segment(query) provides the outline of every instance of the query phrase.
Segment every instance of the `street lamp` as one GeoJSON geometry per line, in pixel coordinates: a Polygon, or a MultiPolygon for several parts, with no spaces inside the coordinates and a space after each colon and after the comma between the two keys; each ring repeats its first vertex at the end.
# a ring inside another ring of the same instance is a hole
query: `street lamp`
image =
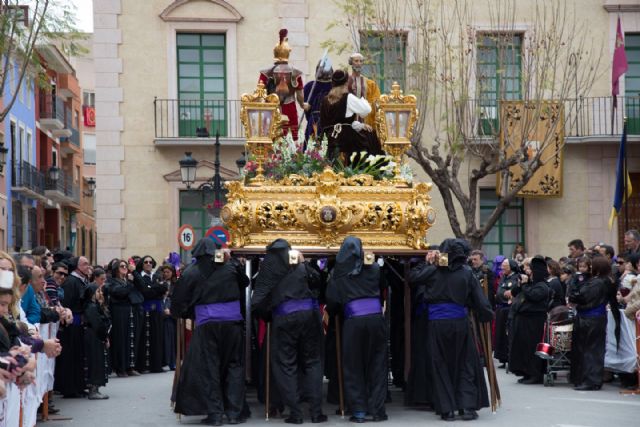
{"type": "Polygon", "coordinates": [[[182,183],[186,185],[189,190],[191,186],[195,181],[196,177],[196,173],[198,162],[191,156],[192,152],[185,152],[185,157],[179,161],[181,176],[182,183]]]}
{"type": "Polygon", "coordinates": [[[242,175],[242,172],[247,162],[245,155],[244,151],[241,155],[242,156],[235,161],[238,171],[239,175],[242,175]]]}
{"type": "Polygon", "coordinates": [[[55,166],[51,166],[48,170],[48,175],[50,180],[56,182],[54,181],[58,181],[60,174],[60,169],[55,166]]]}
{"type": "Polygon", "coordinates": [[[7,154],[9,150],[2,144],[0,144],[0,173],[2,173],[4,168],[4,166],[6,163],[6,154],[7,154]]]}
{"type": "Polygon", "coordinates": [[[96,180],[93,178],[89,178],[86,182],[88,191],[83,192],[83,194],[87,197],[91,197],[94,195],[96,187],[96,180]]]}
{"type": "MultiPolygon", "coordinates": [[[[220,137],[219,132],[216,132],[215,149],[214,174],[208,181],[201,184],[197,187],[197,191],[203,191],[203,204],[204,202],[204,191],[214,191],[214,209],[218,209],[222,207],[222,180],[220,174],[220,137]]],[[[191,156],[192,152],[185,152],[184,158],[179,161],[182,183],[186,185],[188,190],[195,183],[198,161],[191,156]]]]}

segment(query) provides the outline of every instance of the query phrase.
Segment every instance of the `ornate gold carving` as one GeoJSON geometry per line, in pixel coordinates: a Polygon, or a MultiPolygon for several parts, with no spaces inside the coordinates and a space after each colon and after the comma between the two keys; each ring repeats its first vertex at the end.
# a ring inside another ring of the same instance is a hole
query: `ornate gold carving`
{"type": "Polygon", "coordinates": [[[417,100],[415,96],[411,95],[403,95],[398,83],[394,81],[390,94],[381,95],[378,101],[378,108],[376,114],[376,123],[377,135],[382,142],[384,150],[389,154],[394,157],[394,181],[397,183],[404,183],[404,181],[400,176],[400,167],[403,162],[403,155],[411,147],[411,140],[419,113],[417,109],[417,100]]]}
{"type": "Polygon", "coordinates": [[[255,183],[262,183],[265,179],[263,173],[264,172],[263,165],[275,139],[281,136],[282,115],[279,106],[279,97],[275,94],[268,94],[262,82],[259,82],[253,94],[243,94],[241,98],[241,104],[240,119],[245,131],[247,149],[254,155],[257,164],[256,175],[251,181],[255,183]]]}
{"type": "Polygon", "coordinates": [[[419,183],[412,188],[384,183],[362,176],[346,178],[330,169],[324,171],[309,178],[292,175],[279,182],[266,181],[260,186],[246,186],[238,182],[226,183],[229,203],[223,208],[221,217],[231,232],[231,247],[262,248],[278,237],[286,238],[292,245],[302,248],[337,248],[348,234],[360,237],[367,248],[404,249],[423,249],[427,247],[426,234],[435,221],[435,211],[429,205],[431,184],[419,183]]]}

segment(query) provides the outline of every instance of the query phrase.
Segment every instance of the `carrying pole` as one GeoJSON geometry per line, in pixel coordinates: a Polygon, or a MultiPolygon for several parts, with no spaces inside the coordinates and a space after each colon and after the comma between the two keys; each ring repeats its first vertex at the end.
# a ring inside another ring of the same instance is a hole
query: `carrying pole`
{"type": "Polygon", "coordinates": [[[338,379],[339,393],[339,405],[342,419],[344,419],[345,415],[344,396],[343,381],[343,375],[341,355],[341,327],[340,316],[336,315],[335,319],[336,335],[336,344],[337,366],[338,379]]]}

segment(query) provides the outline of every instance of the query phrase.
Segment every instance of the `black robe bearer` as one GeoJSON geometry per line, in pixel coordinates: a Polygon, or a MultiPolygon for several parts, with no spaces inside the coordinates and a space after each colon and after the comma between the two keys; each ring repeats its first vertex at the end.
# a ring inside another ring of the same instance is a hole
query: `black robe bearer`
{"type": "Polygon", "coordinates": [[[518,382],[528,384],[534,384],[541,383],[545,365],[544,360],[535,355],[537,344],[542,341],[545,326],[548,304],[552,293],[546,282],[548,274],[546,263],[542,258],[534,257],[531,262],[532,276],[530,283],[524,283],[512,290],[514,298],[511,306],[512,322],[509,333],[510,339],[509,370],[522,378],[518,382]]]}
{"type": "Polygon", "coordinates": [[[604,370],[604,360],[606,344],[607,317],[606,304],[610,301],[617,312],[617,305],[615,301],[615,287],[608,277],[595,276],[572,287],[569,297],[570,302],[576,304],[577,316],[574,324],[572,346],[571,375],[570,380],[580,389],[588,390],[601,388],[604,370]]]}
{"type": "Polygon", "coordinates": [[[372,415],[375,421],[382,421],[387,419],[384,403],[387,393],[387,379],[388,375],[387,360],[387,329],[382,312],[382,300],[383,280],[378,264],[363,265],[363,253],[361,241],[355,237],[347,237],[342,244],[328,284],[326,295],[329,310],[340,314],[343,320],[342,352],[344,387],[347,405],[352,414],[351,421],[362,422],[367,412],[372,415]]]}
{"type": "Polygon", "coordinates": [[[508,362],[509,358],[509,341],[508,330],[509,326],[508,322],[511,303],[511,298],[505,295],[506,292],[512,292],[514,288],[519,288],[520,277],[517,272],[518,266],[515,260],[509,259],[508,261],[511,269],[511,273],[502,277],[496,293],[496,313],[495,330],[494,357],[504,364],[508,362]]]}
{"type": "Polygon", "coordinates": [[[243,319],[241,299],[249,282],[239,262],[233,260],[227,261],[223,264],[215,264],[213,259],[217,246],[211,239],[202,238],[192,252],[196,262],[185,269],[176,287],[173,310],[179,308],[181,312],[172,311],[172,314],[188,318],[195,317],[195,329],[181,369],[176,392],[175,412],[186,415],[207,415],[204,424],[222,425],[222,418],[225,413],[229,424],[236,424],[242,421],[242,413],[245,395],[244,363],[243,356],[243,319]]]}
{"type": "Polygon", "coordinates": [[[85,351],[87,363],[87,384],[100,387],[106,385],[108,376],[108,372],[106,343],[111,326],[111,321],[108,315],[100,304],[92,299],[97,289],[97,285],[91,285],[86,288],[85,295],[86,307],[84,311],[85,335],[85,351]]]}
{"type": "MultiPolygon", "coordinates": [[[[168,289],[167,285],[154,279],[151,275],[142,271],[143,265],[143,261],[152,257],[146,256],[141,258],[137,266],[137,270],[133,272],[133,276],[136,287],[142,294],[144,298],[142,305],[144,318],[140,329],[140,333],[142,337],[138,342],[135,367],[139,372],[148,371],[153,373],[162,372],[164,353],[164,332],[163,299],[168,289]]],[[[155,260],[153,264],[155,267],[155,260]]]]}
{"type": "Polygon", "coordinates": [[[62,352],[56,361],[54,390],[58,391],[66,397],[78,397],[84,394],[85,387],[84,366],[84,328],[82,324],[82,316],[84,309],[83,297],[87,283],[83,275],[74,269],[78,259],[74,258],[69,267],[69,271],[74,270],[67,278],[62,285],[64,292],[64,297],[61,302],[63,306],[70,309],[73,314],[73,323],[62,328],[58,333],[58,337],[62,346],[62,352]]]}
{"type": "Polygon", "coordinates": [[[133,284],[125,279],[119,279],[115,277],[110,277],[105,286],[108,297],[111,318],[112,320],[111,343],[110,349],[112,370],[119,376],[127,376],[126,372],[132,367],[134,352],[134,315],[132,311],[132,305],[130,301],[130,295],[135,289],[133,284]]]}
{"type": "Polygon", "coordinates": [[[295,265],[289,265],[289,245],[284,239],[277,239],[269,246],[264,260],[260,268],[252,298],[252,311],[265,320],[271,319],[271,357],[274,380],[284,404],[290,408],[290,416],[287,423],[302,423],[302,411],[299,403],[303,397],[309,402],[312,421],[317,422],[327,420],[321,409],[322,397],[322,366],[321,362],[322,344],[322,325],[316,294],[312,293],[311,289],[317,290],[320,283],[320,274],[305,262],[295,265]]]}
{"type": "Polygon", "coordinates": [[[413,269],[410,276],[411,285],[423,287],[423,310],[427,312],[428,322],[426,337],[428,351],[431,357],[423,361],[427,366],[432,382],[430,396],[435,410],[444,420],[453,420],[455,416],[454,411],[460,410],[464,419],[473,419],[477,417],[476,410],[489,406],[487,390],[476,344],[474,340],[467,313],[468,308],[473,309],[479,321],[488,322],[492,320],[493,313],[488,300],[470,268],[466,263],[470,249],[466,241],[459,239],[447,239],[440,246],[440,251],[448,254],[448,267],[422,264],[413,269]]]}

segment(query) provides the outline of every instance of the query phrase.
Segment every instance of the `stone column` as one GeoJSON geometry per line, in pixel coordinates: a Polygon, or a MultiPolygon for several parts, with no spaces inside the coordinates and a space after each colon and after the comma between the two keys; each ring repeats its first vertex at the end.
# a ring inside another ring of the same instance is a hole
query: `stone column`
{"type": "Polygon", "coordinates": [[[121,0],[93,0],[94,26],[94,41],[93,50],[95,70],[96,138],[96,189],[97,261],[102,264],[114,258],[123,256],[122,250],[126,245],[126,238],[123,233],[124,206],[122,196],[125,184],[125,179],[121,172],[121,163],[124,159],[124,149],[121,139],[124,121],[120,113],[120,104],[123,100],[123,90],[120,86],[119,77],[123,68],[122,60],[119,56],[118,48],[122,41],[122,32],[119,28],[118,18],[121,13],[121,0]]]}

